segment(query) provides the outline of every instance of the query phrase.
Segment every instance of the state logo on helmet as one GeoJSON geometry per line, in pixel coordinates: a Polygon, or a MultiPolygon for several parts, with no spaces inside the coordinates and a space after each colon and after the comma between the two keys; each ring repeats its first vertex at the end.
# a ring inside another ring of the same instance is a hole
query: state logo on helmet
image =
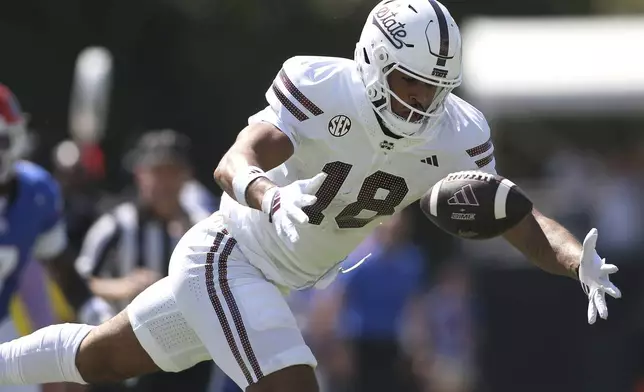
{"type": "Polygon", "coordinates": [[[434,0],[385,0],[378,4],[369,15],[356,48],[355,57],[368,97],[377,113],[392,132],[400,136],[413,136],[419,133],[424,125],[432,118],[440,115],[444,110],[444,102],[449,93],[461,84],[461,55],[462,49],[460,32],[456,23],[445,6],[434,0]],[[421,110],[406,103],[391,90],[387,77],[396,70],[419,81],[436,87],[434,97],[429,106],[421,110]],[[392,110],[392,100],[396,100],[409,109],[409,115],[404,117],[397,114],[392,110]]]}

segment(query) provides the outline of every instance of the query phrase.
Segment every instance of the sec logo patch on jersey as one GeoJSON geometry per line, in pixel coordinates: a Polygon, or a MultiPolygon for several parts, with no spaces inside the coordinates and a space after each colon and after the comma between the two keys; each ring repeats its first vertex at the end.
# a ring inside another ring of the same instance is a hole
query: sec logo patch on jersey
{"type": "Polygon", "coordinates": [[[344,115],[337,115],[331,119],[328,125],[328,129],[329,133],[335,137],[341,137],[347,134],[351,128],[352,122],[350,118],[344,115]]]}

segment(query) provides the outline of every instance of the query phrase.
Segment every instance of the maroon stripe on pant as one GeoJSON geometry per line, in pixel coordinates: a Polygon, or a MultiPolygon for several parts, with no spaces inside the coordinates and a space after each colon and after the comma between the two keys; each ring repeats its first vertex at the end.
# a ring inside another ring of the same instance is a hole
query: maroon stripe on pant
{"type": "Polygon", "coordinates": [[[250,343],[248,335],[240,312],[235,299],[230,288],[227,277],[227,260],[233,249],[236,244],[236,240],[230,237],[225,244],[224,249],[221,251],[219,259],[219,282],[223,295],[233,319],[234,323],[242,344],[245,353],[250,363],[256,377],[257,381],[264,377],[263,373],[250,343]]]}
{"type": "Polygon", "coordinates": [[[216,313],[228,344],[235,359],[249,384],[253,384],[253,380],[249,370],[243,360],[234,338],[232,331],[227,319],[221,302],[217,294],[214,282],[214,264],[215,254],[219,249],[224,237],[224,233],[217,233],[216,237],[210,250],[207,254],[206,260],[205,273],[207,291],[212,305],[216,313]]]}

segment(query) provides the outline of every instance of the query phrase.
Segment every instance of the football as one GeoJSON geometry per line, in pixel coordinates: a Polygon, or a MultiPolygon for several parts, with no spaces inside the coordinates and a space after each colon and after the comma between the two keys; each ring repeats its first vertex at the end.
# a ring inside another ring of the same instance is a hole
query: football
{"type": "Polygon", "coordinates": [[[440,228],[453,235],[468,239],[487,239],[497,237],[516,225],[532,210],[532,202],[519,187],[509,180],[500,176],[477,171],[464,171],[450,174],[433,186],[421,199],[421,208],[426,216],[440,228]]]}

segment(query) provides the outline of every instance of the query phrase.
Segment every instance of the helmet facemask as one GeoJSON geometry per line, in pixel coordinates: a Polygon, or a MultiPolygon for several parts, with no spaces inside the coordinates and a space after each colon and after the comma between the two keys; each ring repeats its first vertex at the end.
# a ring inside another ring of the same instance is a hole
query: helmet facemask
{"type": "Polygon", "coordinates": [[[424,75],[409,68],[396,61],[383,47],[374,50],[374,60],[378,75],[372,83],[367,86],[367,91],[377,112],[392,132],[408,137],[418,135],[429,121],[438,117],[444,112],[446,98],[461,82],[460,78],[453,80],[447,80],[432,76],[424,75]],[[398,71],[406,76],[424,84],[435,87],[434,95],[429,105],[423,108],[414,107],[394,92],[389,83],[389,77],[394,71],[398,71]],[[410,113],[401,115],[395,112],[392,105],[395,100],[410,113]]]}
{"type": "Polygon", "coordinates": [[[421,129],[423,124],[434,118],[439,116],[444,112],[445,108],[444,104],[447,96],[453,91],[454,87],[450,87],[443,85],[439,79],[424,77],[412,71],[398,63],[389,65],[387,70],[383,72],[381,80],[378,81],[379,86],[385,93],[387,104],[381,110],[381,115],[385,116],[388,121],[395,120],[397,128],[405,135],[411,136],[421,129]],[[412,105],[399,96],[390,85],[389,81],[389,77],[394,71],[398,71],[407,77],[434,88],[434,92],[433,96],[426,107],[412,105]],[[394,110],[394,100],[407,110],[410,113],[401,115],[394,110]]]}

